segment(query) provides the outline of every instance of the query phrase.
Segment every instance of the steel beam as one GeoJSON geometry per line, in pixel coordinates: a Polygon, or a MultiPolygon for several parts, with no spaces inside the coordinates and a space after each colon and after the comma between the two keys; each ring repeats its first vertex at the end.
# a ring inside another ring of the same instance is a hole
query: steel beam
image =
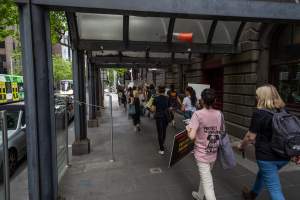
{"type": "Polygon", "coordinates": [[[210,28],[207,39],[207,44],[210,45],[211,45],[215,32],[216,27],[218,22],[217,20],[214,20],[211,25],[210,28]]]}
{"type": "Polygon", "coordinates": [[[176,18],[172,17],[173,18],[170,18],[168,29],[167,38],[167,43],[171,43],[172,41],[174,29],[175,23],[176,18]]]}
{"type": "Polygon", "coordinates": [[[79,35],[78,30],[76,17],[75,13],[71,12],[66,12],[66,16],[67,20],[68,28],[70,36],[70,41],[73,48],[77,48],[79,39],[79,35]]]}
{"type": "Polygon", "coordinates": [[[123,37],[124,45],[127,46],[129,41],[129,16],[123,16],[123,37]]]}
{"type": "Polygon", "coordinates": [[[130,41],[126,46],[123,41],[117,41],[111,40],[113,41],[101,40],[80,40],[78,48],[82,50],[93,51],[107,50],[126,51],[140,51],[161,52],[170,52],[183,53],[187,52],[198,53],[203,53],[226,54],[230,54],[239,53],[234,45],[224,44],[210,44],[212,45],[193,43],[178,43],[156,42],[136,42],[130,41]]]}
{"type": "Polygon", "coordinates": [[[166,68],[170,66],[170,64],[162,64],[158,65],[148,64],[141,63],[143,64],[126,63],[104,63],[96,65],[98,68],[125,68],[129,69],[134,68],[146,68],[144,69],[153,68],[166,68]]]}
{"type": "Polygon", "coordinates": [[[74,101],[75,99],[74,108],[75,113],[74,118],[75,125],[74,123],[75,131],[75,140],[72,146],[72,154],[75,155],[79,155],[86,154],[90,152],[90,142],[88,138],[87,137],[87,129],[86,108],[86,104],[85,106],[86,101],[85,94],[86,96],[85,87],[85,69],[84,52],[80,50],[74,49],[73,50],[72,60],[73,70],[74,92],[74,101]]]}
{"type": "Polygon", "coordinates": [[[240,37],[246,24],[246,22],[241,22],[241,23],[238,30],[234,41],[234,44],[237,48],[239,44],[240,37]]]}
{"type": "Polygon", "coordinates": [[[55,122],[54,109],[52,63],[49,15],[48,11],[40,6],[32,5],[29,3],[20,6],[20,28],[22,48],[25,95],[27,151],[29,194],[29,200],[50,200],[57,199],[58,179],[57,168],[55,122]]]}
{"type": "Polygon", "coordinates": [[[90,60],[90,62],[97,65],[108,64],[118,63],[131,64],[136,64],[141,65],[145,64],[145,65],[149,64],[156,65],[169,65],[177,63],[178,64],[190,64],[190,60],[186,59],[174,58],[175,59],[170,58],[154,57],[145,58],[143,57],[128,57],[110,56],[100,56],[96,57],[92,57],[90,60]]]}
{"type": "MultiPolygon", "coordinates": [[[[186,1],[178,0],[154,0],[150,1],[144,0],[96,0],[38,0],[30,0],[35,4],[43,5],[51,8],[69,11],[84,12],[89,12],[113,14],[128,15],[148,16],[171,17],[175,16],[179,18],[215,19],[222,20],[248,21],[271,22],[295,22],[300,20],[300,5],[293,3],[274,2],[268,1],[236,0],[184,0],[186,1]]],[[[24,0],[16,0],[16,2],[21,3],[27,2],[24,0]]]]}

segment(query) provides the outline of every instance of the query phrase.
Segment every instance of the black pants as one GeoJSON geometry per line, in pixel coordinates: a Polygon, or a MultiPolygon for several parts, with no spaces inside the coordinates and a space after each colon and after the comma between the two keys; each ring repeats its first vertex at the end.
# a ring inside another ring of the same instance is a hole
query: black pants
{"type": "Polygon", "coordinates": [[[156,125],[157,129],[158,137],[159,146],[161,151],[164,151],[164,146],[166,135],[167,123],[167,119],[163,118],[156,118],[156,125]]]}
{"type": "Polygon", "coordinates": [[[140,113],[139,113],[132,115],[133,121],[134,126],[137,126],[135,125],[140,124],[140,113]]]}

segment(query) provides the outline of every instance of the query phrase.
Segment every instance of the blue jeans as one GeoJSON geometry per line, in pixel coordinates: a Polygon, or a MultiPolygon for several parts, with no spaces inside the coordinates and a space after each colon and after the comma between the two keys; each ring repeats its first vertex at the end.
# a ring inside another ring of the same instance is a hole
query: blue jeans
{"type": "Polygon", "coordinates": [[[288,161],[263,161],[257,160],[258,168],[259,166],[259,171],[256,178],[256,181],[253,187],[252,191],[258,194],[260,193],[265,185],[271,197],[271,200],[285,200],[285,198],[283,195],[280,182],[278,171],[288,163],[288,161]]]}
{"type": "Polygon", "coordinates": [[[184,111],[184,118],[187,119],[191,119],[192,117],[193,112],[188,110],[189,111],[184,111]]]}

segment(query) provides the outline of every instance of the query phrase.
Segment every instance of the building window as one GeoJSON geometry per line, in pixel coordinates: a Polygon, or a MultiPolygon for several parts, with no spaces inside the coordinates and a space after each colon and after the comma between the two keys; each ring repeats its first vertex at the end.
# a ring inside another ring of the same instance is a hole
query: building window
{"type": "Polygon", "coordinates": [[[3,41],[1,42],[0,43],[0,48],[5,48],[5,42],[3,41]]]}
{"type": "Polygon", "coordinates": [[[286,65],[284,64],[276,66],[276,71],[274,75],[274,82],[278,89],[282,97],[287,104],[291,106],[298,104],[300,107],[300,63],[295,63],[297,64],[292,64],[286,65]]]}
{"type": "Polygon", "coordinates": [[[271,81],[277,88],[284,101],[287,103],[287,107],[300,109],[300,26],[292,25],[286,25],[279,28],[277,32],[274,34],[273,41],[271,47],[271,68],[270,66],[271,81]]]}
{"type": "Polygon", "coordinates": [[[0,68],[4,68],[4,65],[6,61],[6,56],[4,55],[0,55],[0,68]]]}

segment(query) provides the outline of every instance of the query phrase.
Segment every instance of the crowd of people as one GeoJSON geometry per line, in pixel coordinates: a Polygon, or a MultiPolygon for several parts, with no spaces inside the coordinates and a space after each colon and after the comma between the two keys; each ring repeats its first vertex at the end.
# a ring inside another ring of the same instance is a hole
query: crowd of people
{"type": "MultiPolygon", "coordinates": [[[[199,170],[200,178],[199,190],[192,192],[193,198],[197,200],[216,200],[214,188],[213,177],[211,171],[218,157],[222,130],[225,125],[224,117],[221,111],[214,108],[214,104],[216,101],[216,92],[212,89],[206,89],[202,91],[200,100],[198,102],[194,89],[190,87],[185,88],[185,96],[181,99],[179,95],[172,84],[167,92],[165,86],[160,86],[156,89],[153,84],[145,87],[123,89],[119,91],[120,103],[124,104],[125,109],[135,110],[130,114],[136,131],[140,131],[140,116],[147,113],[148,117],[152,112],[156,121],[159,149],[158,153],[164,156],[165,150],[165,146],[166,130],[169,123],[175,126],[174,116],[177,111],[181,111],[185,119],[190,119],[186,128],[188,136],[194,143],[194,156],[199,170]]],[[[279,153],[273,149],[274,123],[273,116],[279,113],[288,113],[285,108],[285,104],[276,89],[273,85],[268,84],[260,87],[256,90],[257,109],[253,114],[249,130],[240,144],[235,147],[242,152],[248,144],[255,144],[257,165],[259,169],[256,180],[252,188],[245,187],[242,192],[243,199],[248,200],[255,200],[265,186],[268,191],[272,200],[285,200],[281,187],[279,174],[279,170],[289,163],[289,161],[293,161],[297,164],[300,164],[300,154],[294,152],[295,157],[285,153],[279,153]]],[[[287,114],[282,114],[285,116],[291,116],[287,114]]],[[[291,122],[297,124],[298,122],[291,122]]]]}

